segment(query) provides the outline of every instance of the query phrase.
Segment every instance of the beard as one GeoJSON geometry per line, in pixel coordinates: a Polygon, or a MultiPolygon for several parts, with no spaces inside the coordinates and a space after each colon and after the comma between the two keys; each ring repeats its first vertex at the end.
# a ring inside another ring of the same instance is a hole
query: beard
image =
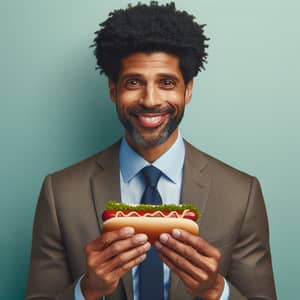
{"type": "Polygon", "coordinates": [[[185,106],[177,109],[171,105],[167,104],[162,107],[150,108],[146,108],[138,104],[131,107],[128,107],[126,111],[122,112],[119,106],[117,104],[116,107],[117,113],[120,121],[133,140],[136,144],[145,147],[152,147],[166,142],[171,135],[178,126],[183,118],[185,106]],[[168,114],[167,122],[165,122],[157,127],[153,128],[147,128],[139,126],[132,121],[132,118],[137,118],[139,114],[152,114],[168,114]]]}

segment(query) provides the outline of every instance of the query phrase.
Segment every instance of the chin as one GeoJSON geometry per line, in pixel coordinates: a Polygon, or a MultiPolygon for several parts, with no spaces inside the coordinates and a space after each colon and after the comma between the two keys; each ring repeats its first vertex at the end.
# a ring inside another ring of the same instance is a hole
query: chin
{"type": "Polygon", "coordinates": [[[152,147],[160,145],[166,142],[169,138],[173,132],[174,130],[171,132],[170,133],[169,128],[164,128],[159,134],[151,136],[148,136],[148,137],[140,133],[135,129],[130,133],[131,137],[136,144],[140,146],[147,147],[152,147]]]}

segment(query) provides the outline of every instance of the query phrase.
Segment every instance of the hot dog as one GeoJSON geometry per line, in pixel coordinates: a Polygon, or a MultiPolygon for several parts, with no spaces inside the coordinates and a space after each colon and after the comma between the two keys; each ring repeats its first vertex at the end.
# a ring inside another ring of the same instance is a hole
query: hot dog
{"type": "Polygon", "coordinates": [[[190,204],[184,204],[176,205],[172,204],[160,205],[138,205],[121,203],[119,202],[109,201],[102,215],[103,225],[103,230],[104,232],[116,230],[126,226],[130,226],[134,228],[136,233],[144,233],[148,236],[148,240],[152,243],[159,238],[160,233],[171,233],[172,229],[177,228],[185,230],[196,235],[199,233],[199,228],[196,222],[200,217],[200,213],[198,208],[190,204]]]}

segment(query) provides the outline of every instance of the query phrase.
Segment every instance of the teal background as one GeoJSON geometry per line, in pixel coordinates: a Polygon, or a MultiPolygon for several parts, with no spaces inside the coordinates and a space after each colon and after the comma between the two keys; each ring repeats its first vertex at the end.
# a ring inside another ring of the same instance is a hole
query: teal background
{"type": "MultiPolygon", "coordinates": [[[[35,1],[1,0],[0,5],[0,67],[0,141],[1,145],[0,166],[0,294],[1,299],[24,299],[31,240],[31,230],[36,202],[43,177],[48,173],[76,162],[104,148],[121,135],[122,131],[107,93],[106,79],[94,70],[95,60],[89,47],[94,37],[93,33],[112,9],[126,6],[127,1],[73,1],[69,0],[35,1]]],[[[207,70],[199,75],[196,81],[192,102],[187,108],[181,131],[186,138],[205,151],[234,166],[258,177],[262,185],[269,217],[273,262],[279,299],[299,299],[299,256],[300,251],[299,230],[299,155],[300,151],[299,130],[300,95],[299,86],[300,70],[299,55],[300,51],[299,2],[291,0],[254,0],[250,1],[232,0],[222,1],[210,0],[176,1],[178,8],[191,11],[200,23],[207,23],[207,34],[211,37],[207,70]]]]}

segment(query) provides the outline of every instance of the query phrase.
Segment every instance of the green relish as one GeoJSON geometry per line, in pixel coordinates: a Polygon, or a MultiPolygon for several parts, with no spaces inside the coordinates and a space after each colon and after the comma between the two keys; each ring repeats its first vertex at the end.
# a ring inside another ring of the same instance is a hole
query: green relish
{"type": "Polygon", "coordinates": [[[198,221],[201,217],[201,214],[198,207],[195,206],[191,204],[178,204],[180,205],[172,204],[163,204],[159,205],[143,204],[132,204],[119,202],[111,200],[109,200],[106,204],[106,210],[133,210],[137,211],[139,210],[143,211],[147,210],[151,210],[172,211],[182,211],[186,209],[188,209],[196,212],[198,221]]]}

